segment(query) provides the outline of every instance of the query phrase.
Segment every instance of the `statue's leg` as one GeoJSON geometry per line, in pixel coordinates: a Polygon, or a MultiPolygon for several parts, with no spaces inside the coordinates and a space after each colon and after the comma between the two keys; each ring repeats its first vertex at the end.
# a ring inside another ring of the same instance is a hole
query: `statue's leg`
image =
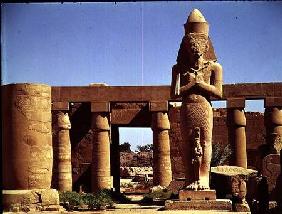
{"type": "Polygon", "coordinates": [[[187,106],[183,106],[181,109],[181,119],[180,123],[182,142],[180,146],[181,154],[181,156],[183,161],[184,171],[185,169],[186,187],[190,184],[195,181],[194,174],[194,172],[192,164],[192,159],[193,139],[193,130],[190,123],[192,121],[187,120],[187,106]]]}
{"type": "Polygon", "coordinates": [[[207,117],[205,122],[201,128],[201,144],[203,152],[202,161],[200,167],[200,172],[199,189],[209,189],[209,182],[210,166],[212,154],[212,135],[213,119],[212,108],[210,107],[211,108],[207,108],[207,117]]]}

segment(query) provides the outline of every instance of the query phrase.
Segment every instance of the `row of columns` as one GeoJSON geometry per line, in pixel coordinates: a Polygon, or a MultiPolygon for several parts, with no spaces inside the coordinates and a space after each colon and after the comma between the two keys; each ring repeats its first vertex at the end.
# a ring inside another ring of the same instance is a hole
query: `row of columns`
{"type": "MultiPolygon", "coordinates": [[[[115,189],[119,192],[119,164],[116,159],[119,155],[118,147],[116,143],[112,144],[112,151],[110,145],[111,140],[110,133],[110,108],[108,102],[96,102],[91,104],[92,120],[91,127],[94,133],[93,142],[91,173],[91,184],[93,192],[106,188],[111,188],[111,171],[113,171],[113,181],[115,189]],[[110,153],[115,159],[111,164],[110,153]],[[114,163],[115,166],[111,168],[114,163]]],[[[153,133],[153,185],[168,186],[172,178],[170,151],[169,133],[170,125],[167,112],[168,108],[167,102],[150,102],[150,112],[152,112],[152,121],[151,121],[153,133]]],[[[227,121],[229,137],[229,141],[233,147],[235,152],[234,157],[233,164],[242,167],[247,168],[246,128],[246,119],[244,111],[245,105],[245,100],[240,98],[234,98],[232,99],[227,99],[227,121]]],[[[71,165],[69,133],[69,129],[62,126],[58,123],[59,128],[58,137],[58,152],[57,157],[58,169],[58,189],[64,191],[71,190],[71,165]]],[[[265,98],[265,122],[267,139],[271,140],[270,136],[275,132],[282,137],[282,111],[280,98],[265,98]]],[[[66,111],[68,110],[67,104],[57,103],[51,109],[56,111],[55,115],[59,118],[62,113],[67,117],[66,111]]]]}
{"type": "MultiPolygon", "coordinates": [[[[227,119],[229,142],[233,147],[235,152],[233,161],[234,165],[242,167],[247,168],[247,158],[246,135],[246,119],[244,111],[245,105],[245,99],[239,98],[234,98],[232,99],[227,99],[227,119]]],[[[265,112],[264,117],[266,132],[266,142],[269,144],[273,143],[272,135],[276,134],[282,137],[282,99],[278,97],[267,97],[264,101],[265,112]]]]}
{"type": "MultiPolygon", "coordinates": [[[[93,193],[101,189],[107,188],[111,188],[111,165],[115,164],[114,168],[112,165],[113,185],[118,192],[120,179],[119,170],[119,157],[119,153],[116,142],[112,142],[112,150],[111,152],[110,141],[115,139],[110,139],[110,124],[109,126],[110,108],[108,102],[97,102],[91,103],[92,121],[92,130],[94,131],[92,160],[91,171],[91,188],[93,193]],[[110,156],[115,156],[115,160],[110,163],[110,156]]],[[[167,102],[155,102],[150,104],[150,110],[152,113],[153,146],[153,174],[154,176],[153,181],[154,185],[168,186],[172,178],[170,155],[170,150],[169,135],[168,131],[170,127],[167,111],[168,110],[168,106],[167,102]]],[[[112,135],[117,137],[117,130],[114,128],[112,135]]]]}
{"type": "MultiPolygon", "coordinates": [[[[117,142],[112,142],[112,149],[111,151],[110,141],[115,139],[118,135],[110,139],[110,108],[108,102],[91,102],[91,128],[93,132],[93,143],[91,173],[91,188],[92,192],[97,192],[98,190],[111,188],[111,170],[113,177],[113,185],[118,192],[120,179],[119,170],[119,154],[117,142]],[[111,154],[114,158],[111,164],[111,154]]],[[[153,146],[153,181],[154,185],[168,186],[172,179],[170,152],[169,133],[170,125],[167,112],[168,110],[168,106],[167,102],[154,102],[150,104],[150,110],[152,113],[153,146]]],[[[67,112],[69,110],[68,103],[57,102],[52,104],[52,108],[56,123],[55,126],[56,134],[54,139],[54,169],[53,184],[59,191],[71,191],[72,187],[71,168],[71,146],[69,136],[70,123],[67,112]]],[[[113,130],[115,135],[118,130],[113,130]]]]}

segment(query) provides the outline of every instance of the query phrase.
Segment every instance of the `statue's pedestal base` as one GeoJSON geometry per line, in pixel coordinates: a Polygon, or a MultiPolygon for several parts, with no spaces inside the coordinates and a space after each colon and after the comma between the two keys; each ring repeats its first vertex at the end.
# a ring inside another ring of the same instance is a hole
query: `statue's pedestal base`
{"type": "Polygon", "coordinates": [[[179,200],[182,201],[200,200],[216,200],[216,191],[214,190],[198,190],[200,191],[186,190],[184,189],[179,191],[179,200]]]}
{"type": "Polygon", "coordinates": [[[4,210],[26,211],[30,210],[31,211],[41,211],[46,210],[50,211],[51,208],[52,212],[57,206],[57,210],[58,212],[60,208],[59,203],[59,195],[57,190],[55,189],[32,189],[30,190],[2,190],[2,197],[3,197],[2,201],[4,210]]]}
{"type": "Polygon", "coordinates": [[[231,200],[227,199],[216,199],[216,191],[214,190],[198,190],[200,191],[186,190],[185,189],[179,191],[179,200],[167,200],[165,203],[165,209],[168,210],[207,210],[228,211],[232,211],[232,204],[231,200]]]}

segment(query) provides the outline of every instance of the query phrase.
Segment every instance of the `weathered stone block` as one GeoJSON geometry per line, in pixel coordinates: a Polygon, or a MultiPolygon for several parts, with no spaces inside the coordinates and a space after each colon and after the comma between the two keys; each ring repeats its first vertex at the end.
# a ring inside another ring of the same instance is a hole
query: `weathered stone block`
{"type": "Polygon", "coordinates": [[[40,206],[59,205],[59,195],[57,190],[53,189],[35,189],[33,190],[4,190],[2,191],[3,199],[3,206],[4,210],[8,210],[13,204],[19,204],[22,206],[28,206],[33,205],[40,206]]]}
{"type": "Polygon", "coordinates": [[[106,102],[100,101],[98,102],[91,102],[91,112],[110,112],[110,107],[109,102],[106,102]]]}
{"type": "Polygon", "coordinates": [[[214,210],[227,211],[231,211],[232,209],[232,205],[231,200],[225,199],[219,199],[215,200],[202,200],[188,201],[168,200],[165,203],[165,209],[168,210],[214,210]]]}
{"type": "Polygon", "coordinates": [[[170,182],[170,184],[167,189],[171,191],[172,191],[173,194],[179,194],[179,191],[185,187],[185,178],[181,179],[177,179],[170,182]]]}
{"type": "Polygon", "coordinates": [[[282,105],[282,97],[266,97],[264,102],[264,106],[265,108],[270,107],[281,107],[282,105]]]}
{"type": "Polygon", "coordinates": [[[182,201],[188,201],[193,200],[191,201],[198,200],[216,200],[216,191],[214,190],[201,190],[197,191],[187,190],[180,190],[179,193],[179,200],[182,201]]]}
{"type": "MultiPolygon", "coordinates": [[[[257,171],[255,170],[250,169],[246,169],[242,167],[232,166],[220,166],[216,167],[212,167],[211,170],[211,180],[212,188],[216,188],[217,198],[226,198],[227,195],[234,195],[235,192],[239,193],[240,192],[240,188],[238,185],[240,184],[240,180],[244,180],[247,181],[247,185],[249,186],[249,182],[250,178],[253,178],[257,176],[257,171]]],[[[248,194],[247,197],[249,197],[248,194]]]]}
{"type": "Polygon", "coordinates": [[[59,195],[57,190],[53,189],[48,189],[50,190],[34,190],[35,193],[41,195],[41,201],[42,205],[58,205],[59,203],[59,195]]]}
{"type": "Polygon", "coordinates": [[[52,102],[52,108],[51,106],[52,110],[69,110],[69,102],[52,102]]]}
{"type": "Polygon", "coordinates": [[[234,211],[239,212],[250,212],[250,208],[248,204],[249,203],[244,202],[246,203],[235,203],[234,207],[234,211]]]}
{"type": "Polygon", "coordinates": [[[149,110],[152,112],[159,112],[168,111],[168,102],[166,101],[157,101],[153,102],[153,101],[149,103],[149,110]]]}
{"type": "Polygon", "coordinates": [[[227,108],[244,108],[245,106],[245,99],[243,98],[228,98],[227,101],[227,108]]]}

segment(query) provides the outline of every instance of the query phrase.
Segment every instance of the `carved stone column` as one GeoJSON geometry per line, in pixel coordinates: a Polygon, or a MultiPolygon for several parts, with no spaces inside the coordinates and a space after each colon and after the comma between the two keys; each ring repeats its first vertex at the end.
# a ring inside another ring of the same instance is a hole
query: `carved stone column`
{"type": "Polygon", "coordinates": [[[247,157],[246,138],[246,134],[245,130],[246,126],[246,118],[244,113],[245,101],[246,100],[242,99],[235,98],[233,99],[227,99],[227,106],[228,110],[227,117],[228,123],[229,141],[233,147],[235,153],[233,157],[234,157],[234,164],[237,166],[247,168],[247,157]]]}
{"type": "Polygon", "coordinates": [[[8,190],[48,189],[51,187],[51,182],[53,161],[52,140],[51,117],[51,86],[40,84],[34,84],[20,83],[18,84],[10,84],[1,87],[3,101],[2,104],[2,117],[3,131],[2,156],[3,166],[2,170],[3,176],[3,189],[8,190]]]}
{"type": "Polygon", "coordinates": [[[110,129],[109,120],[109,104],[106,102],[96,102],[91,104],[92,120],[92,129],[94,133],[93,140],[92,164],[91,167],[91,186],[92,192],[96,192],[102,189],[111,189],[110,164],[110,137],[109,133],[110,129]]]}
{"type": "MultiPolygon", "coordinates": [[[[2,99],[2,122],[3,126],[2,145],[2,168],[3,180],[2,201],[2,209],[9,211],[12,206],[25,204],[24,205],[42,206],[59,205],[59,195],[56,189],[51,189],[51,185],[53,162],[52,135],[51,118],[51,87],[43,84],[23,83],[18,83],[1,86],[2,99]]],[[[25,211],[20,206],[18,211],[25,211]]]]}
{"type": "Polygon", "coordinates": [[[269,146],[275,150],[278,150],[276,151],[279,155],[279,150],[281,150],[282,127],[282,98],[268,97],[270,98],[265,98],[265,113],[264,117],[265,119],[266,137],[266,141],[269,146]]]}
{"type": "Polygon", "coordinates": [[[153,141],[153,184],[155,185],[168,186],[172,180],[171,162],[170,155],[170,150],[169,133],[170,125],[167,112],[155,112],[155,110],[162,110],[162,104],[150,103],[150,110],[154,112],[152,112],[152,119],[153,141]]]}
{"type": "Polygon", "coordinates": [[[54,168],[52,184],[59,190],[62,191],[72,191],[72,177],[71,154],[71,145],[69,131],[71,129],[71,125],[67,111],[69,110],[69,103],[54,102],[52,103],[53,117],[53,140],[54,162],[54,168]]]}

